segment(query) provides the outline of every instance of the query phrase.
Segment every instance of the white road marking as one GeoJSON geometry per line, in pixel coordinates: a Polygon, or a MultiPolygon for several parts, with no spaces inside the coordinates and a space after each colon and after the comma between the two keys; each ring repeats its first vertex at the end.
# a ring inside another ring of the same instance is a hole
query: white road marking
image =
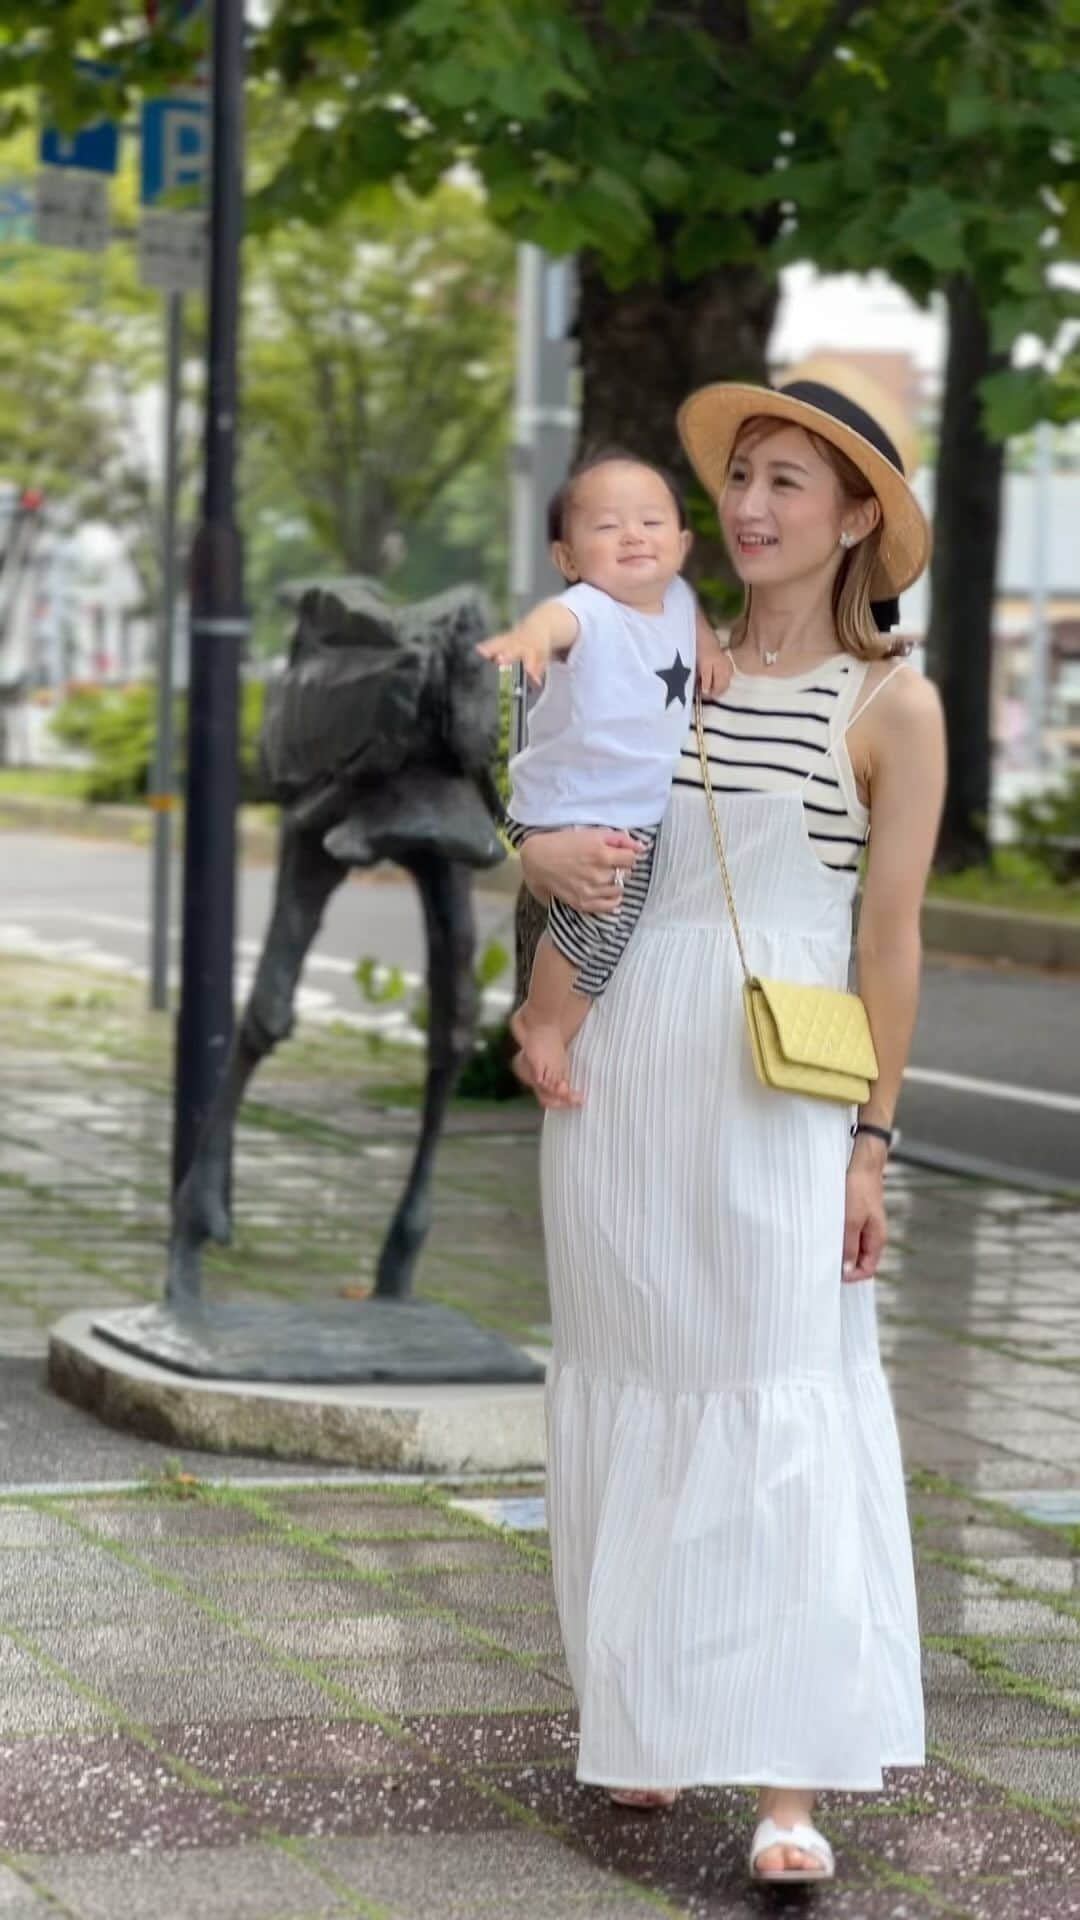
{"type": "MultiPolygon", "coordinates": [[[[33,910],[33,920],[75,921],[82,925],[99,927],[108,930],[138,934],[145,939],[149,939],[149,927],[144,920],[92,910],[50,907],[33,910]]],[[[309,956],[306,966],[352,978],[355,974],[356,963],[335,956],[315,953],[309,956]]],[[[261,952],[263,943],[241,937],[235,944],[238,953],[257,960],[261,952]]],[[[406,985],[414,984],[418,976],[405,976],[406,985]]],[[[174,944],[180,939],[177,931],[170,936],[174,944]]]]}
{"type": "MultiPolygon", "coordinates": [[[[411,1008],[424,984],[421,974],[400,969],[404,997],[391,1005],[371,1005],[355,1011],[341,1005],[329,989],[302,982],[296,996],[297,1013],[316,1022],[338,1022],[362,1031],[381,1033],[420,1047],[427,1038],[411,1019],[411,1008]]],[[[146,963],[109,951],[84,938],[48,936],[25,924],[15,923],[0,927],[0,953],[69,964],[145,982],[149,977],[146,963]]],[[[119,916],[62,909],[49,909],[34,913],[34,919],[75,919],[83,924],[90,922],[106,930],[146,932],[144,923],[119,916]]],[[[238,960],[235,979],[235,999],[243,1005],[250,991],[262,944],[244,939],[236,941],[238,960]]],[[[305,963],[305,973],[318,969],[356,981],[356,964],[336,957],[314,954],[305,963]]],[[[509,1010],[513,1003],[512,993],[494,986],[485,990],[481,1003],[484,1014],[491,1019],[509,1010]]],[[[169,970],[169,988],[175,992],[179,986],[179,969],[174,963],[169,970]]]]}
{"type": "Polygon", "coordinates": [[[948,1090],[991,1099],[1004,1100],[1038,1106],[1055,1111],[1080,1114],[1080,1096],[1021,1086],[925,1068],[910,1067],[906,1070],[905,1079],[914,1082],[941,1087],[948,1090]]]}

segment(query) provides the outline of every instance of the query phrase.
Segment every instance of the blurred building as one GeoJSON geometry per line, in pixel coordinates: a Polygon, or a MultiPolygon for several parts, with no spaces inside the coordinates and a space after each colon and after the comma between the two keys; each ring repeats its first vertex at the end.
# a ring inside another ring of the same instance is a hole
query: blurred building
{"type": "MultiPolygon", "coordinates": [[[[1005,477],[994,630],[995,660],[992,693],[992,725],[997,767],[1004,773],[1038,772],[1030,729],[1030,701],[1040,548],[1045,569],[1044,602],[1047,637],[1041,752],[1038,756],[1045,774],[1080,765],[1080,542],[1075,531],[1080,522],[1080,473],[1053,471],[1043,483],[1035,472],[1008,472],[1005,477]]],[[[929,609],[928,580],[922,579],[902,599],[902,631],[919,641],[925,633],[929,609]]],[[[933,474],[925,472],[916,479],[916,489],[928,511],[933,510],[933,474]]]]}
{"type": "Polygon", "coordinates": [[[58,757],[47,724],[53,707],[75,685],[116,685],[152,677],[154,669],[155,630],[146,607],[143,587],[121,537],[100,522],[71,527],[37,495],[0,484],[0,761],[10,765],[35,765],[58,757]]]}

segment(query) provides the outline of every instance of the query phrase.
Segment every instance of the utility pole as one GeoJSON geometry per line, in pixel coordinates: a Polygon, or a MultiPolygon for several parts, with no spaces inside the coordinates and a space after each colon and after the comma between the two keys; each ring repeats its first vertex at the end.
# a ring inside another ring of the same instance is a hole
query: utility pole
{"type": "MultiPolygon", "coordinates": [[[[579,415],[573,394],[575,348],[569,335],[576,289],[573,260],[552,258],[533,245],[518,248],[516,370],[514,424],[510,591],[513,619],[519,619],[532,605],[564,584],[550,559],[546,527],[546,503],[565,476],[572,460],[579,415]]],[[[514,670],[515,709],[510,741],[513,752],[524,746],[527,691],[521,668],[514,670]]]]}
{"type": "Polygon", "coordinates": [[[1052,477],[1053,431],[1049,422],[1040,421],[1035,428],[1035,454],[1032,489],[1031,602],[1027,717],[1028,765],[1034,771],[1043,771],[1046,763],[1045,740],[1050,641],[1048,614],[1049,533],[1052,477]]]}
{"type": "Polygon", "coordinates": [[[214,0],[212,37],[209,321],[202,516],[193,544],[190,568],[191,636],[180,1015],[178,1020],[173,1157],[174,1184],[184,1176],[212,1102],[232,1039],[238,741],[239,664],[248,627],[244,602],[242,545],[235,518],[235,452],[237,415],[240,254],[243,226],[244,0],[214,0]]]}

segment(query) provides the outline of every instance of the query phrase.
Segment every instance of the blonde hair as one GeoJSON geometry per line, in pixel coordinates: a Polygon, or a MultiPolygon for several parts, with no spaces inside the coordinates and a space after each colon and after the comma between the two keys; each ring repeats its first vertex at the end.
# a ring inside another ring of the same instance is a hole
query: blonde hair
{"type": "MultiPolygon", "coordinates": [[[[837,638],[841,648],[862,660],[876,660],[907,652],[906,647],[878,629],[871,608],[871,585],[877,567],[884,522],[879,521],[870,533],[844,554],[833,583],[832,610],[837,638]]],[[[858,467],[842,450],[811,429],[803,429],[819,454],[828,462],[847,501],[854,504],[876,497],[873,487],[858,467]]],[[[740,451],[757,445],[792,423],[776,417],[761,414],[749,417],[740,428],[732,452],[732,460],[740,451]]],[[[752,606],[752,588],[746,587],[742,612],[732,624],[730,646],[737,647],[746,640],[752,606]]]]}

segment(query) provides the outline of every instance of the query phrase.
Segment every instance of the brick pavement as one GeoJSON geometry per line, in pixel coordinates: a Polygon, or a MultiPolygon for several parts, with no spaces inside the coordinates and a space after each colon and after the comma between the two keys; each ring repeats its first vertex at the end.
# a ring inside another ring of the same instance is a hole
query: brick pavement
{"type": "MultiPolygon", "coordinates": [[[[542,1533],[492,1528],[443,1485],[263,1484],[258,1464],[166,1455],[46,1400],[39,1377],[47,1324],[70,1306],[156,1297],[161,1285],[167,1128],[167,1036],[128,993],[52,967],[0,964],[0,1419],[7,1463],[0,1513],[0,1915],[135,1920],[154,1912],[207,1920],[315,1920],[315,1916],[488,1916],[759,1915],[784,1903],[746,1889],[741,1864],[751,1808],[741,1790],[693,1792],[663,1818],[617,1813],[573,1779],[574,1724],[542,1533]],[[84,1483],[141,1480],[134,1490],[89,1493],[84,1483]]],[[[1076,1211],[1059,1202],[898,1169],[892,1181],[894,1240],[880,1289],[884,1343],[909,1461],[933,1757],[926,1771],[892,1773],[881,1796],[826,1795],[820,1818],[837,1845],[840,1881],[811,1902],[825,1919],[1053,1920],[1080,1913],[1080,1312],[1076,1211]],[[1028,1517],[1040,1499],[1056,1526],[1028,1517]]],[[[363,1285],[409,1147],[417,1063],[326,1031],[298,1040],[261,1079],[238,1144],[238,1244],[213,1262],[212,1286],[295,1294],[363,1285]]],[[[422,1288],[512,1333],[535,1335],[545,1318],[533,1178],[535,1121],[519,1109],[458,1108],[441,1162],[438,1219],[422,1288]]]]}

